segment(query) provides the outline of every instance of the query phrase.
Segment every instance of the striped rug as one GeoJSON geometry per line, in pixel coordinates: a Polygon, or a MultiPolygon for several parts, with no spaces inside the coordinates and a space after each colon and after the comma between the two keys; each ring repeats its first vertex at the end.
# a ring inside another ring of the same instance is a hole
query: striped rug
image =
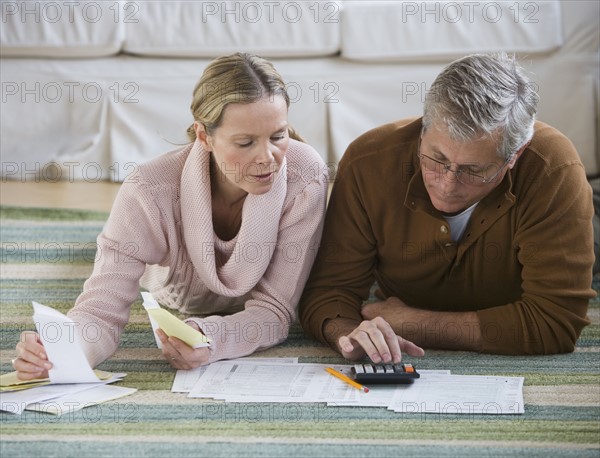
{"type": "MultiPolygon", "coordinates": [[[[483,355],[465,352],[428,351],[426,357],[416,362],[421,369],[448,369],[457,374],[524,376],[525,415],[515,416],[470,416],[427,414],[397,414],[382,408],[327,407],[323,404],[230,404],[194,399],[170,392],[174,374],[157,349],[140,299],[132,307],[131,320],[124,333],[120,348],[112,358],[101,365],[100,369],[129,373],[121,385],[139,389],[134,395],[60,417],[31,412],[18,416],[0,412],[0,457],[154,457],[206,456],[211,457],[258,456],[265,457],[452,456],[600,457],[600,300],[593,300],[589,314],[593,324],[585,329],[573,354],[552,356],[514,357],[483,355]]],[[[12,371],[10,360],[15,357],[14,347],[22,330],[33,329],[31,299],[65,312],[72,306],[91,270],[95,254],[95,239],[107,217],[107,213],[0,207],[2,255],[0,278],[0,337],[2,373],[12,371]]],[[[294,326],[285,344],[256,355],[267,357],[298,356],[300,362],[344,363],[333,351],[306,337],[299,326],[294,326]]]]}

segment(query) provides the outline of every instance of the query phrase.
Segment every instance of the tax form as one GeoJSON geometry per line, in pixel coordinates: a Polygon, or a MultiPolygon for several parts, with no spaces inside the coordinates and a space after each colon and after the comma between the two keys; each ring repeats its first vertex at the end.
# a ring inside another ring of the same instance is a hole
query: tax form
{"type": "Polygon", "coordinates": [[[509,377],[466,375],[452,375],[448,370],[420,370],[421,377],[411,384],[399,385],[372,385],[368,394],[329,374],[325,369],[331,367],[346,375],[350,375],[351,365],[331,365],[302,363],[298,364],[272,363],[253,361],[237,362],[233,360],[213,363],[207,367],[189,393],[189,397],[218,399],[227,402],[240,402],[267,403],[271,402],[324,403],[330,406],[385,407],[396,412],[458,414],[524,414],[522,389],[524,379],[520,377],[509,377]]]}
{"type": "MultiPolygon", "coordinates": [[[[177,370],[172,387],[171,392],[190,392],[209,366],[201,366],[197,368],[189,370],[177,370]]],[[[296,364],[298,363],[298,357],[293,358],[241,358],[230,360],[228,362],[247,363],[253,364],[260,363],[273,363],[296,364]]]]}
{"type": "Polygon", "coordinates": [[[424,370],[420,369],[419,373],[421,377],[412,384],[408,385],[380,384],[372,385],[368,385],[369,391],[368,396],[360,396],[360,393],[355,390],[349,390],[343,396],[335,397],[328,401],[328,405],[365,407],[388,407],[392,401],[397,390],[401,390],[415,383],[421,384],[423,380],[441,375],[450,375],[451,370],[424,370]]]}
{"type": "Polygon", "coordinates": [[[491,414],[495,415],[508,414],[524,414],[524,402],[522,392],[524,377],[516,377],[480,376],[474,375],[440,375],[423,377],[418,382],[406,387],[399,386],[388,408],[396,412],[431,413],[460,414],[491,414]]]}
{"type": "Polygon", "coordinates": [[[340,371],[344,366],[337,365],[309,364],[257,363],[237,363],[233,361],[221,361],[209,365],[189,394],[189,397],[195,397],[219,399],[229,402],[324,402],[334,394],[335,390],[341,386],[345,391],[344,383],[333,377],[325,371],[325,367],[333,367],[340,371]]]}

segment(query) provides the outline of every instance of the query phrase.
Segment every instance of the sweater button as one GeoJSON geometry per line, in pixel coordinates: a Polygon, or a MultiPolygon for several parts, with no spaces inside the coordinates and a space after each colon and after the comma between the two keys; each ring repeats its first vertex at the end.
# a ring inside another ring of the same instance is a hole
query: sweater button
{"type": "Polygon", "coordinates": [[[448,233],[448,228],[444,225],[443,224],[440,228],[441,233],[446,234],[448,233]]]}

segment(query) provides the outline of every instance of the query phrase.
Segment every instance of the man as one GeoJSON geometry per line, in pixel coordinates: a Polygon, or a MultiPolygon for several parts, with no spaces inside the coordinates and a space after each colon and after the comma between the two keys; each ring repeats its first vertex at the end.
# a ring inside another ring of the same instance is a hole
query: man
{"type": "Polygon", "coordinates": [[[439,75],[426,96],[423,118],[384,125],[365,133],[350,145],[341,161],[328,208],[321,247],[299,307],[299,318],[306,332],[331,345],[345,357],[354,360],[369,356],[374,363],[400,362],[401,351],[416,357],[423,354],[422,347],[506,354],[548,354],[572,351],[582,328],[589,323],[586,316],[589,299],[595,294],[591,287],[593,261],[592,192],[574,145],[556,129],[535,120],[538,97],[514,59],[504,55],[473,55],[454,62],[439,75]],[[375,280],[381,301],[363,305],[375,280]]]}

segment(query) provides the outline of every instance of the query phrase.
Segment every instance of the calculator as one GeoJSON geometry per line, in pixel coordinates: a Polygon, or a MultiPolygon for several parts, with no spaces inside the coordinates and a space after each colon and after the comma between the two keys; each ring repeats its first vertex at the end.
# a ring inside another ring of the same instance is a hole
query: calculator
{"type": "Polygon", "coordinates": [[[352,368],[352,372],[356,381],[362,384],[368,385],[377,384],[407,384],[412,383],[416,379],[421,377],[412,364],[406,363],[402,364],[357,364],[352,368]]]}

